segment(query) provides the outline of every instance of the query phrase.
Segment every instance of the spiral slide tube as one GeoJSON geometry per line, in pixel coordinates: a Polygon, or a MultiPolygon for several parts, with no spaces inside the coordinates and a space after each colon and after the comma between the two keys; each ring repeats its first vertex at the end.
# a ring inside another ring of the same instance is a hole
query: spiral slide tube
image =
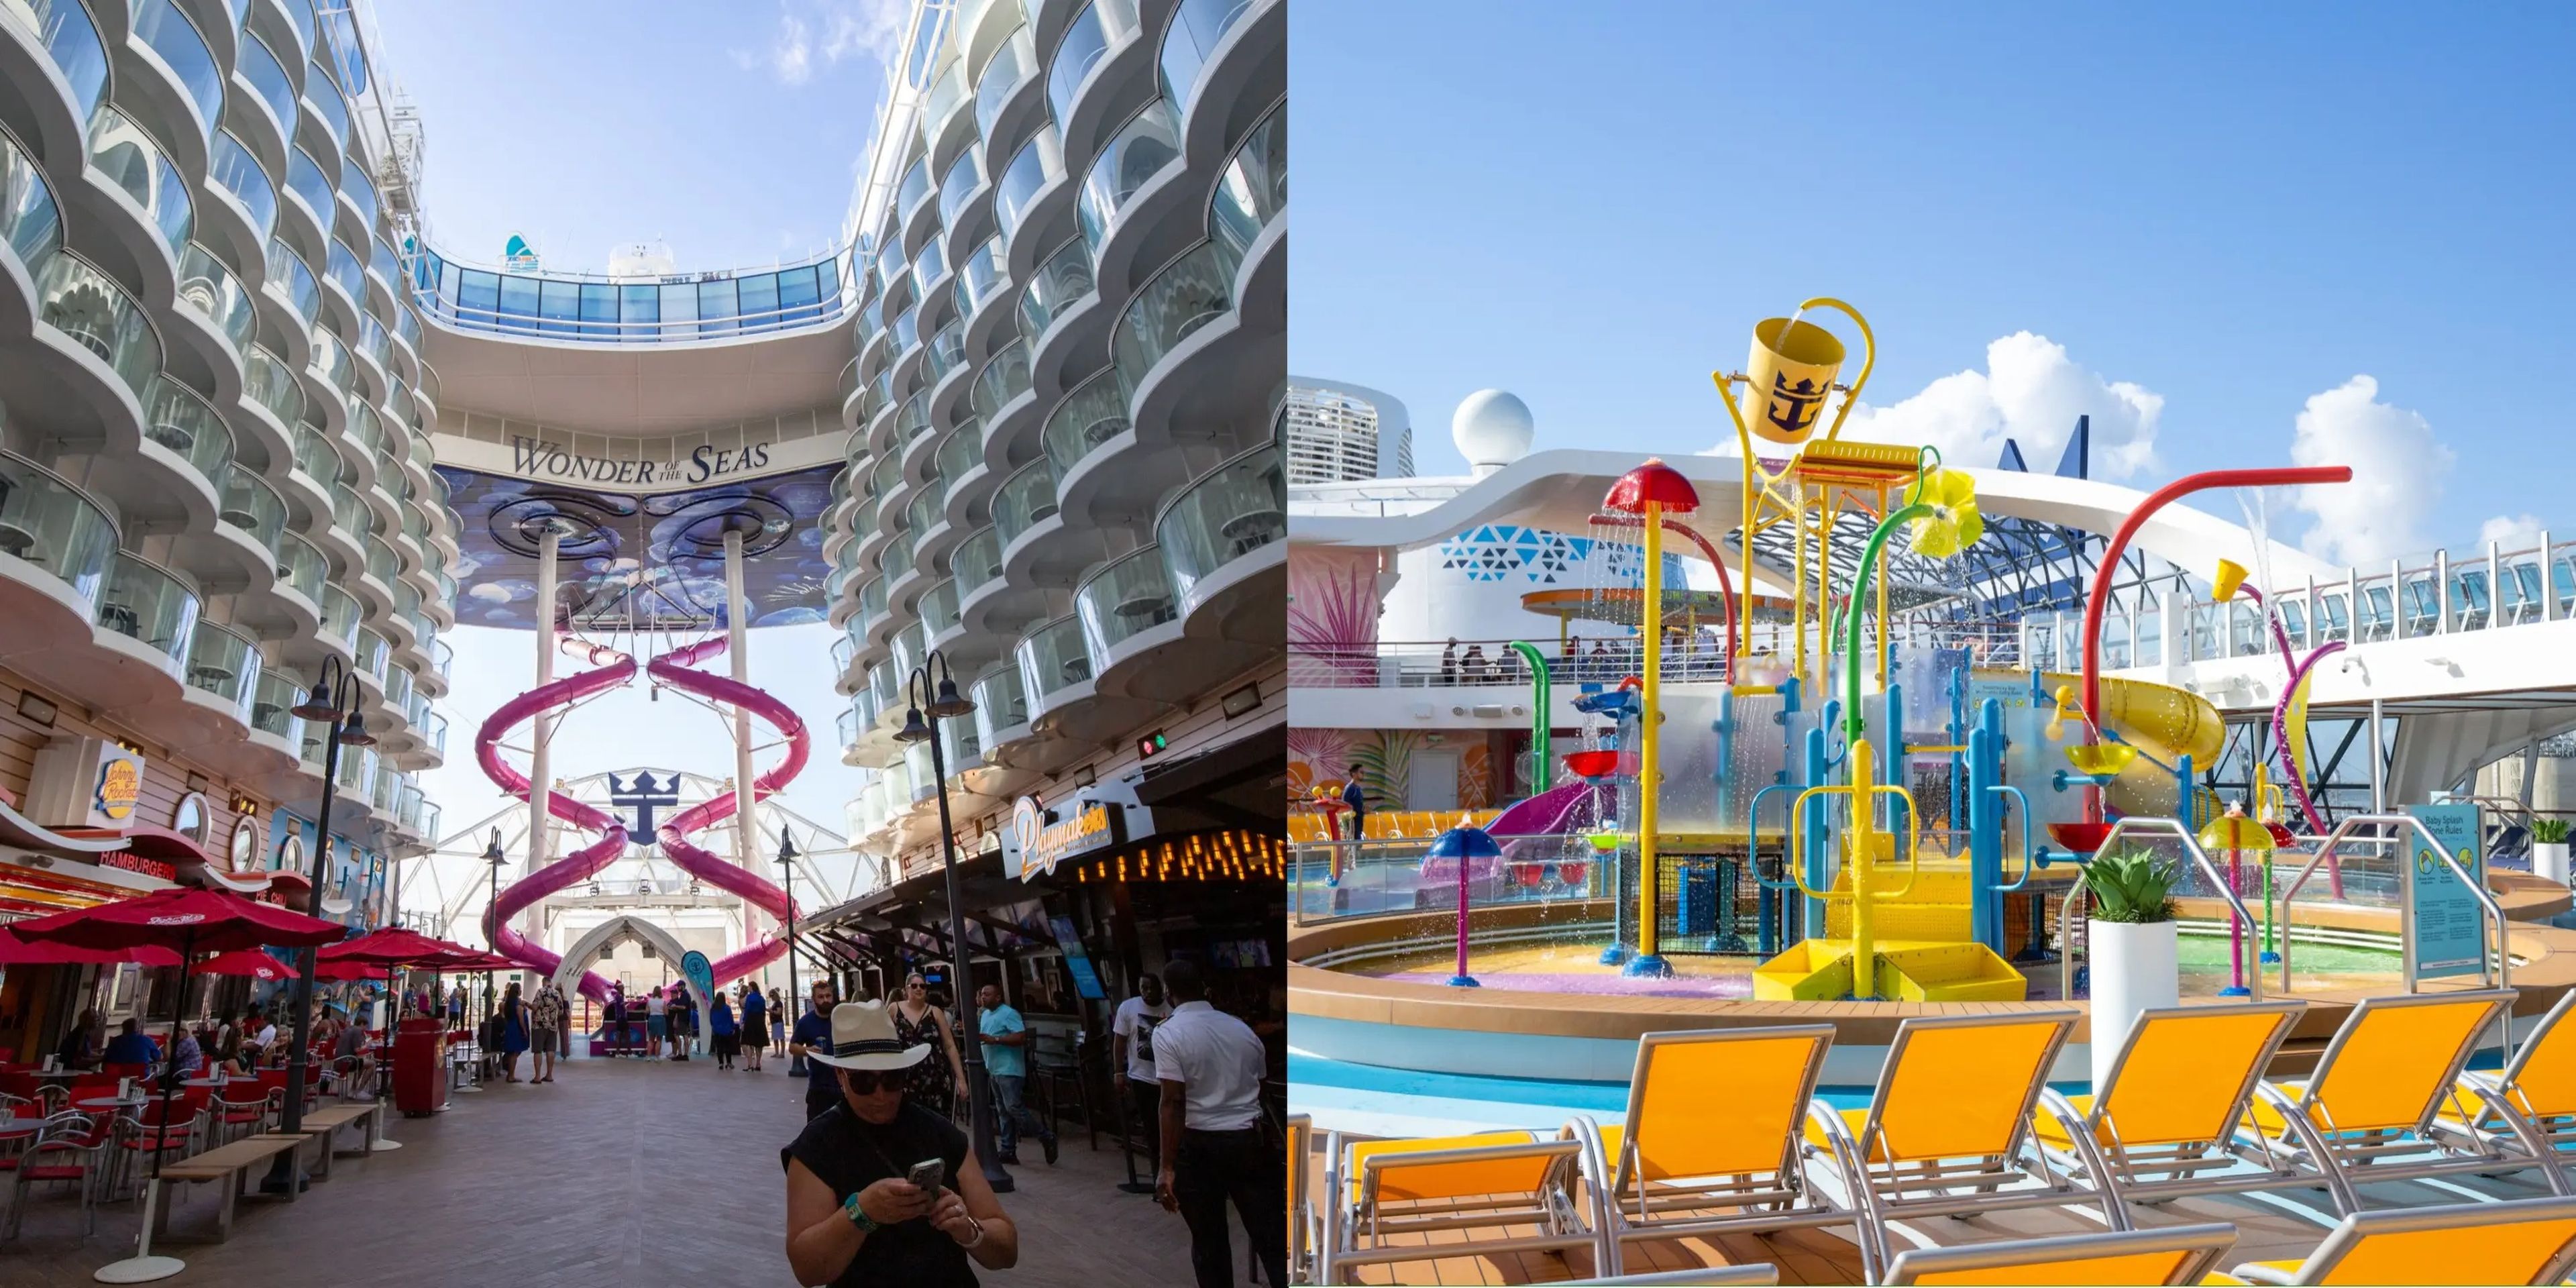
{"type": "MultiPolygon", "coordinates": [[[[485,915],[485,934],[501,954],[550,975],[561,965],[561,957],[507,926],[508,919],[547,896],[589,878],[623,855],[629,842],[626,828],[614,815],[564,794],[549,795],[551,816],[583,830],[602,833],[601,839],[541,868],[503,890],[485,915]]],[[[529,719],[627,684],[638,668],[630,655],[602,646],[565,639],[564,653],[592,664],[595,668],[531,689],[504,703],[478,728],[476,758],[487,776],[506,793],[524,801],[533,790],[527,775],[501,758],[498,743],[503,733],[529,719]]],[[[582,994],[603,1004],[608,998],[608,982],[594,972],[585,972],[579,987],[582,994]]]]}
{"type": "MultiPolygon", "coordinates": [[[[652,679],[717,703],[740,708],[776,727],[787,741],[786,758],[755,778],[752,785],[756,798],[768,798],[794,779],[807,764],[811,737],[802,719],[781,700],[749,684],[694,669],[697,663],[726,649],[727,639],[720,635],[659,655],[646,668],[652,679]]],[[[665,854],[690,875],[742,898],[782,921],[789,918],[790,906],[784,890],[759,875],[693,843],[689,837],[734,816],[739,805],[736,793],[723,793],[684,811],[656,831],[665,854]]],[[[755,972],[786,953],[786,942],[775,933],[712,964],[713,979],[720,986],[755,972]]]]}

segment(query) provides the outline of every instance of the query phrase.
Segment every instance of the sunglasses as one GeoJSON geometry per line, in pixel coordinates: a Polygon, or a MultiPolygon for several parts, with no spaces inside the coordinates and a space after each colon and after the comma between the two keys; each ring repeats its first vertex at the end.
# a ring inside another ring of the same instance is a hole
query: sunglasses
{"type": "Polygon", "coordinates": [[[910,1070],[880,1071],[841,1069],[837,1071],[853,1094],[864,1096],[884,1091],[900,1090],[909,1074],[910,1070]]]}

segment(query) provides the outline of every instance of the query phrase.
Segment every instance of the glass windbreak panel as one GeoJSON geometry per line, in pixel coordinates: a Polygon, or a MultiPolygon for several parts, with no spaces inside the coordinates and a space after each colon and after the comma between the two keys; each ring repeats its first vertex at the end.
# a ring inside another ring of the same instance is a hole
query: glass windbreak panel
{"type": "Polygon", "coordinates": [[[249,345],[256,322],[256,311],[248,291],[236,276],[200,244],[188,243],[179,255],[178,298],[205,316],[239,350],[249,345]]]}
{"type": "Polygon", "coordinates": [[[305,203],[318,222],[327,230],[331,225],[334,206],[329,179],[318,162],[300,147],[290,150],[287,172],[288,190],[305,203]]]}
{"type": "Polygon", "coordinates": [[[578,333],[576,324],[580,313],[580,283],[566,280],[538,279],[540,329],[543,333],[561,335],[578,333]]]}
{"type": "Polygon", "coordinates": [[[317,317],[320,305],[320,289],[318,280],[304,260],[280,240],[273,238],[269,244],[268,280],[279,288],[299,317],[309,325],[317,317]]]}
{"type": "Polygon", "coordinates": [[[698,283],[698,313],[701,333],[729,333],[735,331],[740,312],[737,285],[731,278],[698,283]]]}
{"type": "Polygon", "coordinates": [[[115,281],[67,251],[48,257],[37,283],[39,319],[70,337],[108,365],[140,400],[163,364],[161,343],[135,300],[115,281]]]}
{"type": "Polygon", "coordinates": [[[613,283],[579,283],[578,300],[578,315],[582,322],[580,334],[590,337],[613,338],[618,337],[618,289],[613,283]]]}
{"type": "Polygon", "coordinates": [[[362,216],[361,223],[372,234],[377,222],[379,204],[375,186],[362,167],[353,159],[344,158],[341,172],[340,193],[354,205],[362,216]]]}
{"type": "Polygon", "coordinates": [[[1205,61],[1232,27],[1251,6],[1250,0],[1183,0],[1166,31],[1159,55],[1159,72],[1165,97],[1174,103],[1186,105],[1205,61]]]}
{"type": "Polygon", "coordinates": [[[297,119],[296,92],[280,60],[256,34],[244,30],[237,55],[235,70],[251,84],[259,99],[273,115],[282,137],[292,132],[297,119]]]}
{"type": "Polygon", "coordinates": [[[469,325],[492,326],[497,318],[500,305],[500,275],[486,270],[463,269],[450,264],[446,270],[456,278],[452,296],[455,301],[454,314],[469,325]]]}
{"type": "Polygon", "coordinates": [[[84,5],[77,0],[9,0],[7,6],[19,19],[29,23],[72,92],[74,105],[84,120],[103,100],[109,76],[108,53],[84,5]]]}
{"type": "Polygon", "coordinates": [[[1220,242],[1205,241],[1157,273],[1129,306],[1114,337],[1115,365],[1141,378],[1183,340],[1208,323],[1224,316],[1232,307],[1231,289],[1234,264],[1229,263],[1220,242]]]}
{"type": "Polygon", "coordinates": [[[1002,572],[1002,542],[997,528],[988,526],[973,532],[950,556],[950,566],[953,579],[964,595],[970,596],[977,590],[1000,577],[1002,572]]]}
{"type": "Polygon", "coordinates": [[[927,364],[934,384],[962,366],[965,356],[961,321],[952,321],[931,338],[927,360],[927,364]]]}
{"type": "Polygon", "coordinates": [[[778,320],[781,325],[817,320],[829,314],[822,301],[837,288],[827,284],[836,282],[830,264],[782,271],[776,275],[778,320]]]}
{"type": "Polygon", "coordinates": [[[767,330],[779,325],[777,279],[775,274],[758,274],[736,279],[736,307],[746,330],[767,330]]]}
{"type": "Polygon", "coordinates": [[[659,322],[659,289],[651,285],[627,285],[618,288],[619,308],[617,319],[621,324],[619,332],[623,338],[648,339],[655,333],[653,325],[659,322]]]}
{"type": "Polygon", "coordinates": [[[953,582],[942,580],[925,591],[919,603],[919,612],[925,630],[934,638],[959,625],[957,588],[953,582]]]}
{"type": "Polygon", "coordinates": [[[137,8],[134,19],[134,36],[157,53],[196,106],[202,128],[211,131],[220,114],[224,91],[224,74],[195,25],[169,0],[147,0],[137,8]]]}
{"type": "Polygon", "coordinates": [[[1096,449],[1130,429],[1127,413],[1129,391],[1122,372],[1112,365],[1078,388],[1051,413],[1041,435],[1044,452],[1059,478],[1069,474],[1096,449]]]}
{"type": "Polygon", "coordinates": [[[1005,665],[976,680],[971,687],[971,696],[976,705],[976,723],[983,746],[990,747],[998,743],[997,732],[1027,724],[1028,716],[1024,685],[1018,665],[1005,665]]]}
{"type": "Polygon", "coordinates": [[[303,393],[295,375],[283,358],[254,343],[245,357],[245,390],[253,400],[274,413],[282,424],[291,425],[299,423],[302,417],[303,393]]]}
{"type": "Polygon", "coordinates": [[[350,118],[345,102],[325,72],[317,65],[309,65],[304,83],[304,101],[313,108],[339,147],[345,150],[349,137],[350,118]]]}
{"type": "Polygon", "coordinates": [[[917,160],[906,170],[898,186],[894,208],[907,217],[915,206],[932,192],[926,157],[917,160]]]}
{"type": "Polygon", "coordinates": [[[1038,523],[1055,515],[1057,508],[1057,478],[1051,463],[1042,457],[1013,474],[998,490],[993,503],[994,526],[1006,548],[1038,523]]]}
{"type": "Polygon", "coordinates": [[[5,239],[24,267],[32,273],[40,270],[43,261],[61,245],[61,219],[53,195],[30,155],[21,149],[10,135],[0,131],[0,239],[5,239]]]}
{"type": "Polygon", "coordinates": [[[110,105],[100,107],[90,124],[90,162],[146,211],[175,257],[181,252],[193,227],[193,212],[184,181],[159,141],[110,105]]]}
{"type": "Polygon", "coordinates": [[[1231,249],[1232,258],[1239,262],[1261,230],[1284,209],[1287,201],[1287,121],[1285,112],[1275,111],[1249,134],[1220,177],[1210,204],[1209,228],[1211,236],[1231,249]]]}
{"type": "Polygon", "coordinates": [[[345,290],[354,304],[364,300],[363,267],[355,252],[339,240],[330,242],[325,268],[326,276],[345,290]]]}
{"type": "Polygon", "coordinates": [[[278,551],[286,520],[286,509],[283,502],[266,482],[236,462],[228,470],[219,501],[219,517],[221,521],[242,531],[261,547],[273,554],[278,551]]]}
{"type": "Polygon", "coordinates": [[[970,317],[999,290],[1004,281],[1005,243],[1000,236],[988,240],[975,250],[961,267],[957,285],[961,316],[970,317]]]}
{"type": "Polygon", "coordinates": [[[106,511],[79,489],[31,462],[0,452],[0,479],[8,485],[0,494],[0,551],[40,568],[69,585],[83,600],[95,603],[118,543],[118,534],[106,511]]]}
{"type": "Polygon", "coordinates": [[[1038,191],[1062,174],[1063,168],[1060,137],[1052,123],[1042,127],[1014,157],[995,187],[995,217],[1002,237],[1007,239],[1015,232],[1038,191]]]}
{"type": "Polygon", "coordinates": [[[292,747],[302,747],[305,721],[292,714],[292,709],[306,699],[303,682],[284,671],[266,670],[259,675],[254,686],[250,722],[254,729],[280,739],[292,747]]]}
{"type": "Polygon", "coordinates": [[[1093,675],[1090,657],[1086,651],[1080,618],[1069,616],[1037,628],[1022,639],[1015,651],[1025,692],[1046,697],[1070,686],[1089,681],[1093,675]]]}
{"type": "Polygon", "coordinates": [[[1133,0],[1097,0],[1072,19],[1048,67],[1048,97],[1054,119],[1061,123],[1069,118],[1071,105],[1087,76],[1110,49],[1132,37],[1139,26],[1133,0]]]}
{"type": "Polygon", "coordinates": [[[915,258],[912,265],[914,280],[922,285],[923,290],[927,292],[936,279],[945,274],[948,270],[941,238],[933,237],[924,246],[915,258]]]}
{"type": "Polygon", "coordinates": [[[1080,237],[1068,238],[1033,273],[1028,287],[1022,293],[1019,306],[1022,337],[1034,345],[1054,319],[1073,303],[1094,291],[1095,281],[1089,247],[1080,237]]]}
{"type": "Polygon", "coordinates": [[[248,639],[221,625],[199,621],[185,663],[188,684],[232,702],[245,715],[260,672],[260,658],[248,639]]]}
{"type": "Polygon", "coordinates": [[[499,280],[499,302],[496,312],[498,325],[504,329],[534,333],[540,308],[540,281],[536,278],[514,275],[502,275],[499,280]]]}
{"type": "Polygon", "coordinates": [[[1176,597],[1156,546],[1145,546],[1104,566],[1081,585],[1075,597],[1086,645],[1095,663],[1105,659],[1111,651],[1142,631],[1174,620],[1178,615],[1176,597]]]}
{"type": "Polygon", "coordinates": [[[1033,40],[1024,26],[1015,30],[986,64],[977,82],[975,113],[979,137],[990,139],[1001,110],[1034,69],[1036,61],[1033,40]]]}
{"type": "Polygon", "coordinates": [[[1114,226],[1128,201],[1151,178],[1180,157],[1178,119],[1168,102],[1156,99],[1130,120],[1102,151],[1087,174],[1077,198],[1077,215],[1085,241],[1096,249],[1114,226]]]}
{"type": "Polygon", "coordinates": [[[250,215],[256,234],[264,238],[273,233],[277,200],[274,186],[245,147],[229,132],[218,132],[212,143],[209,161],[209,179],[237,199],[250,215]]]}
{"type": "Polygon", "coordinates": [[[148,645],[175,663],[185,660],[200,610],[200,600],[193,590],[173,574],[131,553],[118,551],[97,605],[97,625],[148,645]]]}
{"type": "Polygon", "coordinates": [[[658,308],[659,320],[662,324],[659,334],[668,339],[680,339],[692,336],[696,333],[695,321],[698,316],[698,294],[694,284],[667,284],[659,287],[658,308]]]}
{"type": "Polygon", "coordinates": [[[1155,534],[1173,589],[1185,606],[1195,606],[1194,588],[1201,580],[1231,562],[1285,538],[1284,475],[1276,446],[1266,445],[1223,466],[1184,490],[1168,507],[1156,524],[1155,534]]]}
{"type": "Polygon", "coordinates": [[[1005,406],[1031,388],[1027,341],[1015,340],[990,358],[977,378],[972,394],[972,404],[977,414],[988,422],[1005,406]]]}
{"type": "Polygon", "coordinates": [[[150,397],[145,400],[145,437],[181,457],[211,488],[220,491],[235,454],[230,431],[209,403],[190,389],[165,376],[155,376],[150,397]]]}
{"type": "Polygon", "coordinates": [[[940,218],[943,226],[953,226],[966,201],[984,182],[984,173],[979,149],[969,148],[952,163],[941,181],[939,202],[940,218]]]}

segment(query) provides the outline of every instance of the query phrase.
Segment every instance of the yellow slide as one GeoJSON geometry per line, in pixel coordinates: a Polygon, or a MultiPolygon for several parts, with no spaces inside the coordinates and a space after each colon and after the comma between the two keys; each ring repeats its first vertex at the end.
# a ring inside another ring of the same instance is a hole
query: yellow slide
{"type": "MultiPolygon", "coordinates": [[[[2212,764],[2223,744],[2224,724],[2216,708],[2205,697],[2155,682],[2107,678],[2101,679],[2101,710],[2093,713],[2098,723],[2153,758],[2172,766],[2185,753],[2192,757],[2195,774],[2212,764]]],[[[2174,777],[2142,758],[2131,762],[2105,792],[2107,806],[2121,814],[2164,817],[2178,817],[2180,802],[2174,777]]],[[[2081,694],[2081,674],[2051,673],[2042,675],[2043,692],[2054,693],[2060,686],[2073,685],[2081,694]]]]}

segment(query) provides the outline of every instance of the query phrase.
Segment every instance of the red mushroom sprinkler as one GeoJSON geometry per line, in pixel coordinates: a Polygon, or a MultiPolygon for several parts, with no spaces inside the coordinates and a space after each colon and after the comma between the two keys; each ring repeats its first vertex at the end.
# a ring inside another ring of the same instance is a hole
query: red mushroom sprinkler
{"type": "Polygon", "coordinates": [[[1622,970],[1629,976],[1669,977],[1672,968],[1659,953],[1655,912],[1659,776],[1658,770],[1663,530],[1666,515],[1692,513],[1700,502],[1689,480],[1657,458],[1650,458],[1618,479],[1605,499],[1604,508],[1611,512],[1637,516],[1642,533],[1643,583],[1640,623],[1642,662],[1640,713],[1638,840],[1638,952],[1622,970]]]}

